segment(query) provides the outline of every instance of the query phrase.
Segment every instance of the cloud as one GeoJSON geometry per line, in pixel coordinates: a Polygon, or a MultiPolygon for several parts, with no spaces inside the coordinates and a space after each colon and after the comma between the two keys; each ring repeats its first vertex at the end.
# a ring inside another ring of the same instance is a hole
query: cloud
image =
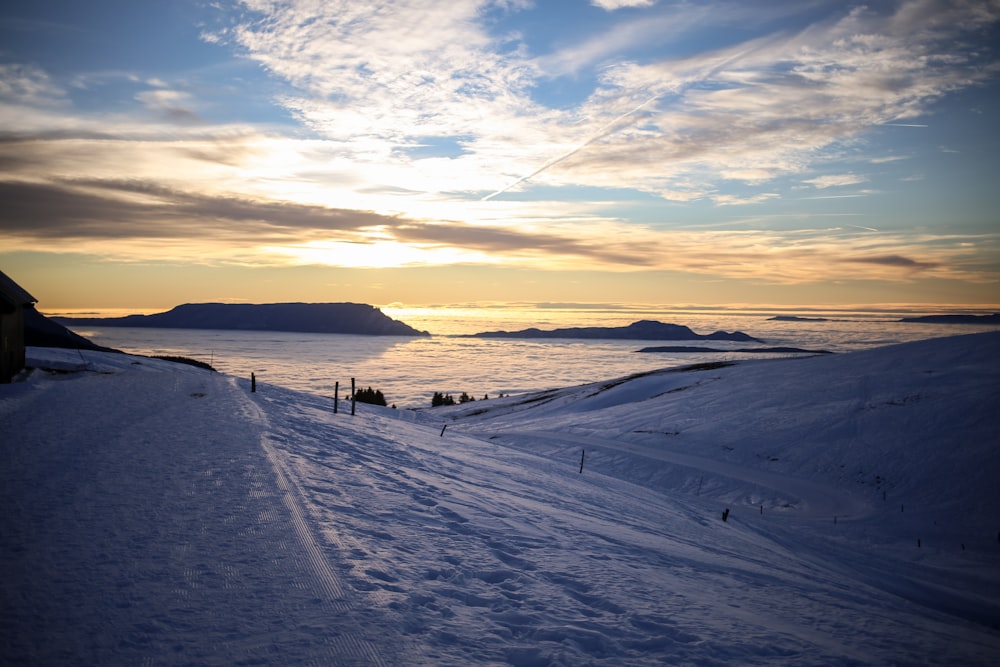
{"type": "MultiPolygon", "coordinates": [[[[595,107],[629,91],[662,92],[663,101],[655,106],[641,127],[617,134],[563,166],[563,183],[589,181],[594,174],[612,171],[621,181],[651,192],[670,190],[668,183],[684,173],[689,179],[700,173],[706,185],[718,174],[744,170],[765,171],[774,176],[801,172],[852,147],[852,142],[876,124],[917,116],[943,95],[991,75],[995,67],[970,67],[978,57],[974,49],[953,48],[951,39],[961,45],[961,26],[975,24],[977,19],[956,22],[951,30],[943,19],[917,32],[917,39],[907,32],[912,22],[856,9],[838,21],[811,26],[794,35],[778,34],[691,57],[645,64],[629,63],[606,70],[603,87],[590,101],[595,107]]],[[[941,13],[952,16],[957,12],[938,8],[941,13]]]]}
{"type": "Polygon", "coordinates": [[[656,2],[656,0],[591,0],[591,4],[607,11],[613,11],[624,8],[633,8],[652,7],[656,2]]]}
{"type": "Polygon", "coordinates": [[[686,7],[681,11],[666,11],[612,24],[608,30],[580,42],[571,44],[551,53],[538,55],[533,61],[541,74],[548,78],[577,74],[586,68],[599,64],[609,65],[629,60],[627,55],[638,45],[661,44],[677,38],[694,29],[712,15],[713,5],[707,3],[699,8],[686,7]]]}
{"type": "Polygon", "coordinates": [[[847,258],[840,260],[842,261],[866,264],[882,265],[888,267],[897,267],[916,272],[921,271],[927,271],[937,268],[941,265],[935,262],[919,261],[912,258],[895,255],[878,256],[854,258],[847,258]]]}
{"type": "Polygon", "coordinates": [[[0,228],[6,232],[27,235],[52,241],[59,239],[83,239],[112,240],[137,237],[174,238],[202,237],[209,240],[221,230],[225,236],[253,239],[264,235],[274,240],[283,240],[291,235],[356,230],[393,223],[394,218],[370,212],[336,209],[274,201],[257,201],[243,198],[216,196],[174,190],[159,184],[140,181],[86,181],[77,180],[57,183],[0,182],[0,194],[11,204],[0,209],[0,228]]]}
{"type": "MultiPolygon", "coordinates": [[[[859,150],[858,139],[880,124],[913,121],[946,93],[981,82],[996,73],[975,44],[977,31],[999,20],[998,3],[903,2],[891,11],[848,7],[824,20],[805,23],[810,14],[800,6],[777,3],[761,8],[726,2],[648,6],[642,16],[611,14],[607,29],[551,53],[533,53],[515,32],[493,33],[489,11],[522,12],[523,5],[497,6],[475,0],[337,4],[290,1],[252,0],[245,18],[215,39],[227,41],[290,87],[278,100],[301,123],[321,137],[337,143],[339,154],[362,170],[394,175],[386,187],[462,192],[480,197],[526,183],[545,186],[631,189],[686,201],[718,190],[720,175],[775,193],[772,182],[784,176],[814,173],[817,166],[859,150]],[[652,60],[648,47],[700,35],[732,38],[736,26],[761,30],[761,36],[678,57],[652,60]],[[406,151],[428,137],[461,137],[462,154],[434,162],[438,182],[420,176],[430,172],[406,151]],[[585,102],[569,107],[546,106],[542,90],[551,80],[581,75],[595,84],[585,102]],[[779,20],[795,20],[803,27],[797,32],[766,30],[779,20]]],[[[647,3],[602,2],[607,9],[647,3]]]]}
{"type": "Polygon", "coordinates": [[[145,107],[160,114],[170,122],[185,123],[191,123],[202,122],[199,116],[193,109],[193,98],[188,92],[159,88],[154,90],[144,91],[137,94],[136,99],[142,103],[145,107]]]}
{"type": "Polygon", "coordinates": [[[0,64],[0,103],[22,106],[39,107],[45,107],[64,104],[66,100],[65,92],[53,82],[45,71],[36,66],[13,63],[0,64]]]}
{"type": "Polygon", "coordinates": [[[730,206],[737,205],[758,204],[770,200],[780,197],[775,193],[761,193],[750,196],[725,195],[721,194],[712,195],[711,198],[717,206],[730,206]]]}
{"type": "Polygon", "coordinates": [[[901,161],[907,160],[912,158],[906,156],[891,155],[889,156],[877,156],[868,159],[871,164],[884,164],[901,161]]]}
{"type": "Polygon", "coordinates": [[[812,185],[818,189],[825,189],[831,187],[840,187],[858,184],[866,182],[866,178],[862,176],[853,174],[841,174],[837,175],[827,175],[805,180],[804,182],[812,185]]]}
{"type": "Polygon", "coordinates": [[[284,3],[254,2],[247,4],[259,13],[260,19],[244,23],[233,32],[235,41],[256,61],[277,76],[289,82],[304,95],[286,97],[285,104],[313,129],[327,137],[349,140],[361,135],[397,144],[408,137],[445,136],[482,131],[484,119],[499,122],[519,114],[526,99],[524,88],[534,83],[530,65],[519,58],[504,55],[479,22],[481,3],[467,0],[446,3],[428,2],[328,4],[297,2],[284,3]]]}
{"type": "Polygon", "coordinates": [[[620,243],[594,238],[595,230],[585,230],[583,234],[570,235],[556,231],[511,229],[451,223],[404,226],[395,231],[394,237],[407,243],[455,246],[512,259],[529,259],[543,265],[550,262],[559,262],[561,258],[578,262],[582,259],[593,265],[602,266],[636,267],[648,264],[648,260],[629,243],[620,243]]]}
{"type": "MultiPolygon", "coordinates": [[[[1,182],[0,197],[14,205],[0,209],[0,232],[6,250],[43,249],[52,252],[89,252],[120,261],[190,261],[214,264],[238,263],[255,265],[320,264],[355,267],[472,264],[577,270],[582,267],[614,271],[665,270],[776,284],[796,284],[859,279],[906,281],[918,276],[968,280],[997,279],[997,236],[912,236],[839,229],[823,230],[667,231],[597,218],[563,219],[531,218],[532,210],[524,208],[519,225],[510,227],[484,223],[444,222],[364,211],[177,191],[151,182],[131,181],[76,181],[46,184],[1,182]]],[[[547,210],[549,203],[541,202],[537,211],[547,210]]]]}

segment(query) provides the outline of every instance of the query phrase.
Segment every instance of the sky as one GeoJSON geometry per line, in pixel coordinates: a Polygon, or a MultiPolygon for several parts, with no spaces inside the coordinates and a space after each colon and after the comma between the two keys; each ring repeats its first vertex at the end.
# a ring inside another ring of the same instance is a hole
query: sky
{"type": "Polygon", "coordinates": [[[800,2],[677,2],[662,0],[321,2],[317,0],[8,1],[0,18],[0,267],[38,299],[40,310],[121,308],[148,312],[187,302],[349,301],[417,305],[509,303],[876,305],[927,304],[991,307],[1000,304],[1000,134],[996,130],[1000,104],[1000,1],[800,2]]]}

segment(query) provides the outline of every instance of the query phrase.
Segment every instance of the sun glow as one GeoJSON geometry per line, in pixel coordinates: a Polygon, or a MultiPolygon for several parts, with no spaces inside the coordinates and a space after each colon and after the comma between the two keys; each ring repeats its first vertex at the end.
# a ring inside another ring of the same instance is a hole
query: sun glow
{"type": "Polygon", "coordinates": [[[387,268],[454,265],[468,263],[482,264],[495,262],[489,256],[483,253],[457,247],[417,244],[406,244],[391,240],[375,240],[371,241],[311,241],[297,245],[263,247],[263,252],[273,255],[286,257],[292,264],[331,266],[345,268],[387,268]]]}

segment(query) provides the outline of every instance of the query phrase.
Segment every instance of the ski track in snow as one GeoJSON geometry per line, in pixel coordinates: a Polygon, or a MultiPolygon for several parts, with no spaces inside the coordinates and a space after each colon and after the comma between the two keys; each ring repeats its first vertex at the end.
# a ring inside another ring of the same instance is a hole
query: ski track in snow
{"type": "MultiPolygon", "coordinates": [[[[870,448],[865,438],[881,438],[893,457],[889,434],[902,429],[907,446],[925,432],[932,443],[953,436],[988,468],[998,459],[984,440],[995,434],[996,363],[980,361],[949,375],[949,357],[925,360],[903,381],[876,367],[872,378],[824,373],[823,402],[794,384],[798,365],[754,365],[706,375],[662,374],[487,403],[493,420],[476,417],[483,405],[418,413],[342,403],[336,415],[331,399],[263,384],[251,395],[247,381],[151,361],[29,380],[0,390],[0,560],[5,579],[0,600],[0,664],[264,665],[848,665],[991,664],[1000,652],[1000,568],[995,543],[973,536],[960,554],[951,540],[979,528],[996,491],[966,520],[953,511],[970,496],[961,488],[937,509],[925,503],[958,485],[947,479],[928,490],[919,465],[868,457],[914,503],[896,514],[871,486],[851,487],[830,460],[803,466],[793,452],[820,421],[832,425],[822,438],[870,448]],[[700,430],[740,393],[764,381],[787,387],[785,415],[771,413],[766,403],[736,409],[747,445],[713,449],[720,459],[696,454],[732,429],[700,430]],[[684,396],[681,410],[645,399],[684,396]],[[441,431],[442,421],[464,412],[474,416],[441,431]],[[527,405],[551,413],[541,418],[520,411],[527,405]],[[928,539],[920,550],[911,543],[915,533],[928,539]],[[588,449],[585,470],[578,470],[582,447],[588,449]],[[851,521],[828,521],[841,512],[851,521]]],[[[965,467],[961,477],[981,492],[990,473],[965,467]]]]}
{"type": "MultiPolygon", "coordinates": [[[[267,414],[253,403],[257,417],[264,427],[261,445],[276,475],[276,480],[300,543],[306,553],[310,565],[317,576],[321,587],[326,594],[331,611],[339,617],[347,617],[352,607],[350,599],[343,589],[339,578],[334,572],[308,524],[301,505],[299,489],[289,474],[286,464],[272,443],[274,437],[267,414]]],[[[366,665],[383,666],[391,663],[385,663],[378,647],[379,637],[369,636],[360,624],[349,632],[341,630],[331,642],[331,653],[336,659],[337,664],[349,664],[353,662],[366,665]]],[[[343,545],[334,532],[328,531],[326,537],[343,551],[343,545]]],[[[398,654],[401,646],[397,644],[392,652],[398,654]]]]}

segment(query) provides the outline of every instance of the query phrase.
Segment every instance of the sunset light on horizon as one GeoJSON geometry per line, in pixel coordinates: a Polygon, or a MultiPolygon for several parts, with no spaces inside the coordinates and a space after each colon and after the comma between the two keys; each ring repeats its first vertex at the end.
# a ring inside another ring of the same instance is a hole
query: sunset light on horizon
{"type": "Polygon", "coordinates": [[[555,303],[565,304],[867,308],[915,306],[1000,308],[1000,134],[995,130],[1000,109],[1000,1],[908,0],[859,4],[656,0],[319,2],[286,0],[69,3],[13,1],[0,10],[0,268],[38,299],[40,311],[152,312],[187,302],[353,301],[396,307],[555,303]]]}

